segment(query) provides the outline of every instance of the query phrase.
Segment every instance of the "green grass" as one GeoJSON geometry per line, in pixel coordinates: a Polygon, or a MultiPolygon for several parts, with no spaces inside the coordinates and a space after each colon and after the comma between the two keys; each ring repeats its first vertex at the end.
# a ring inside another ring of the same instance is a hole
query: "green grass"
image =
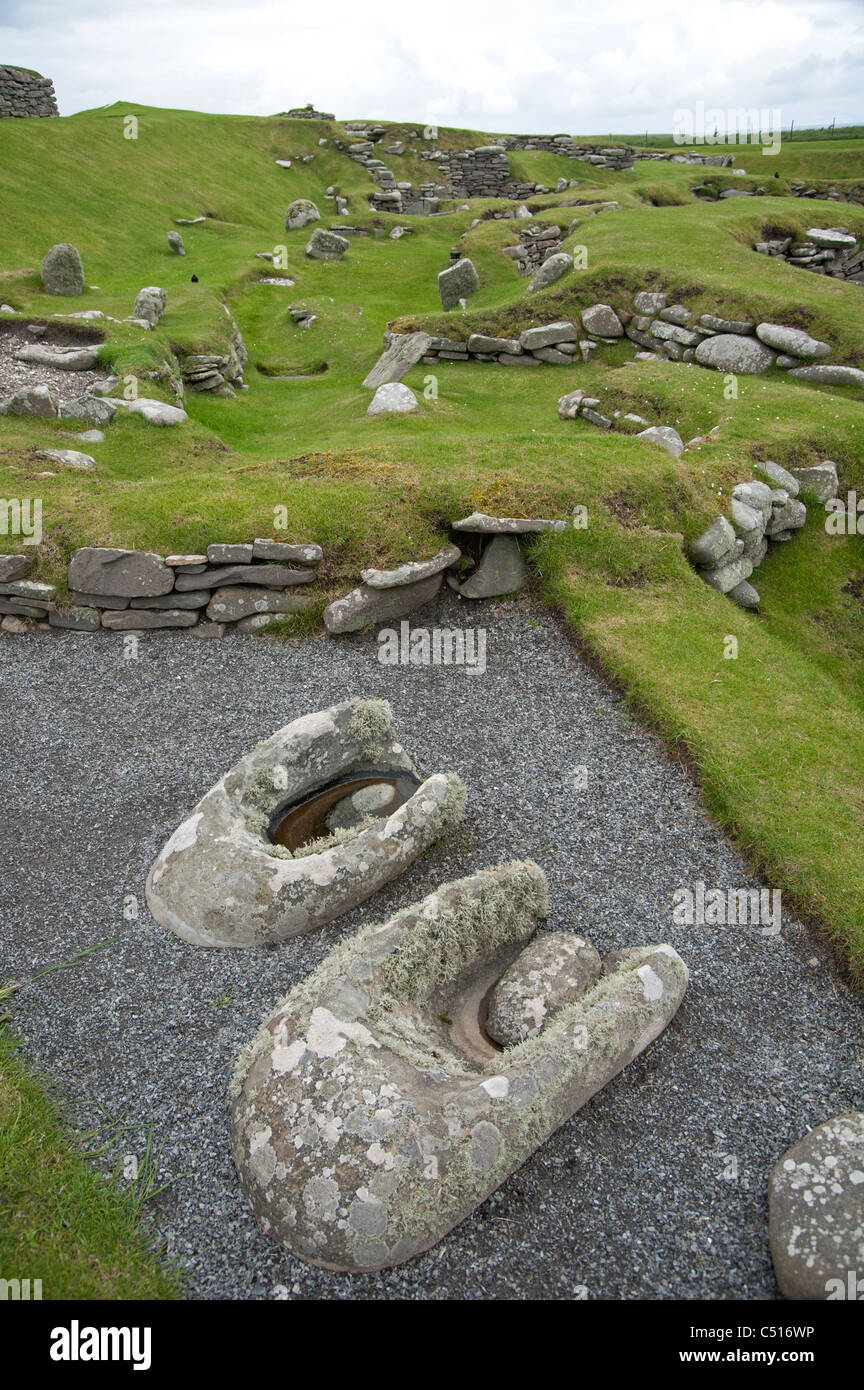
{"type": "Polygon", "coordinates": [[[0,1023],[0,1279],[41,1280],[43,1300],[171,1299],[177,1296],[179,1285],[176,1273],[159,1264],[150,1251],[141,1221],[143,1203],[151,1193],[153,1164],[144,1159],[141,1187],[128,1194],[109,1182],[88,1161],[80,1144],[66,1133],[60,1111],[37,1076],[20,1062],[15,1044],[0,1023]]]}

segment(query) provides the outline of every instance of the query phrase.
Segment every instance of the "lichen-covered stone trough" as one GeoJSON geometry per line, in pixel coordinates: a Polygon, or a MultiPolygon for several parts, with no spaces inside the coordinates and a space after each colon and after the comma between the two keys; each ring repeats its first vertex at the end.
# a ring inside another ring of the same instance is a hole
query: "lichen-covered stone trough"
{"type": "Polygon", "coordinates": [[[431,1247],[513,1173],[550,1135],[659,1035],[676,1012],[687,986],[687,967],[670,945],[646,946],[615,953],[604,964],[588,944],[567,934],[570,947],[525,948],[548,909],[545,876],[535,863],[513,862],[443,886],[429,897],[342,943],[273,1011],[239,1059],[233,1084],[232,1144],[239,1176],[262,1229],[306,1261],[351,1272],[377,1270],[403,1262],[431,1247]],[[513,1045],[497,1047],[483,1025],[488,1001],[497,1032],[513,1045]]]}
{"type": "Polygon", "coordinates": [[[155,920],[190,943],[208,946],[249,946],[275,942],[312,930],[354,908],[399,874],[461,818],[464,807],[464,787],[456,774],[436,774],[421,782],[409,798],[388,816],[369,815],[295,851],[273,841],[272,830],[286,810],[353,774],[371,772],[385,776],[417,773],[393,729],[389,705],[382,701],[353,699],[295,720],[259,744],[218,781],[172,834],[151,868],[146,885],[147,900],[155,920]]]}

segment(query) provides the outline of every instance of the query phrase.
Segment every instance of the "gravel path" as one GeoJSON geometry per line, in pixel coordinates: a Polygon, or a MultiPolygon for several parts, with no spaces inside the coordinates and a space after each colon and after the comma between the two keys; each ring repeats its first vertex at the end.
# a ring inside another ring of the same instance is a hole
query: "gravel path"
{"type": "Polygon", "coordinates": [[[37,345],[49,347],[53,346],[88,345],[88,335],[75,335],[60,328],[48,330],[45,334],[32,333],[17,324],[13,326],[0,325],[0,398],[11,395],[22,387],[49,386],[57,390],[61,404],[84,394],[94,386],[104,384],[110,377],[104,370],[70,371],[37,363],[18,361],[14,354],[24,347],[37,345]]]}
{"type": "Polygon", "coordinates": [[[187,1265],[193,1297],[574,1298],[722,1299],[778,1297],[767,1246],[766,1183],[773,1162],[807,1127],[864,1102],[862,1003],[837,976],[816,936],[785,915],[781,936],[765,937],[760,928],[676,927],[671,922],[672,891],[700,879],[719,887],[756,885],[741,857],[705,815],[692,782],[628,716],[620,699],[576,655],[556,621],[528,602],[467,607],[448,595],[416,616],[416,625],[482,623],[487,629],[488,671],[382,667],[372,636],[286,645],[235,635],[215,644],[168,632],[142,638],[138,660],[125,660],[120,636],[41,635],[0,640],[1,758],[6,775],[5,864],[0,887],[0,966],[19,980],[110,938],[111,944],[19,991],[13,1013],[27,1053],[60,1084],[82,1129],[106,1124],[97,1107],[142,1128],[123,1137],[116,1152],[141,1154],[149,1125],[172,1183],[154,1211],[169,1249],[187,1265]],[[258,1231],[236,1181],[228,1144],[227,1080],[235,1054],[271,1005],[309,972],[342,935],[430,892],[440,881],[513,856],[534,856],[549,875],[555,926],[584,932],[600,950],[670,939],[691,966],[691,987],[678,1015],[662,1038],[564,1127],[485,1204],[429,1254],[389,1273],[352,1278],[310,1268],[284,1253],[258,1231]],[[276,948],[237,952],[197,949],[154,925],[144,904],[143,879],[160,846],[193,804],[253,743],[295,717],[353,694],[388,698],[405,745],[426,773],[455,767],[470,788],[466,827],[363,908],[329,927],[276,948]],[[570,770],[588,767],[588,790],[574,790],[570,770]],[[129,916],[128,894],[138,898],[138,920],[129,916]]]}

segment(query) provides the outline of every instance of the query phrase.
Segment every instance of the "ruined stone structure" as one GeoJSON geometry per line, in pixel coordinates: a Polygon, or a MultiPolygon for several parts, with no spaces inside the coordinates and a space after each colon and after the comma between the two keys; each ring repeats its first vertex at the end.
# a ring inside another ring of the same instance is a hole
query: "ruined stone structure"
{"type": "Polygon", "coordinates": [[[0,66],[0,117],[53,117],[59,115],[56,98],[52,81],[31,70],[12,66],[0,66]]]}

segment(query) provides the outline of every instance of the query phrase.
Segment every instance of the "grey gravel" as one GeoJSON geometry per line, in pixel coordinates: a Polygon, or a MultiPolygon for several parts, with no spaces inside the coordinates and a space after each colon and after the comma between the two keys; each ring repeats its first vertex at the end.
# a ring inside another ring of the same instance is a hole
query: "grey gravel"
{"type": "Polygon", "coordinates": [[[714,887],[759,886],[737,851],[707,816],[691,780],[628,714],[622,701],[576,654],[563,629],[529,599],[469,605],[447,592],[411,617],[412,627],[465,624],[486,628],[488,670],[476,676],[462,669],[380,665],[374,633],[296,643],[230,633],[220,642],[195,642],[185,633],[147,633],[131,661],[121,633],[0,635],[6,869],[0,880],[0,976],[22,979],[109,939],[75,966],[25,985],[13,999],[14,1026],[25,1039],[24,1054],[54,1079],[81,1130],[105,1129],[103,1113],[141,1127],[125,1135],[114,1153],[141,1153],[149,1126],[171,1186],[151,1206],[161,1240],[188,1270],[188,1292],[196,1298],[545,1299],[681,1299],[777,1299],[767,1234],[767,1182],[774,1162],[810,1126],[864,1103],[862,1004],[837,975],[818,936],[785,913],[781,936],[767,938],[759,928],[673,926],[672,892],[701,878],[714,887]],[[548,873],[553,907],[549,928],[575,931],[605,951],[669,939],[692,969],[689,993],[668,1030],[438,1247],[400,1269],[359,1278],[311,1268],[284,1253],[259,1232],[238,1186],[229,1151],[227,1083],[234,1057],[266,1011],[346,934],[423,896],[442,881],[512,857],[534,857],[548,873]],[[389,698],[405,745],[425,774],[455,768],[469,786],[465,825],[394,884],[341,922],[276,948],[239,951],[196,949],[155,926],[145,907],[143,879],[160,846],[202,794],[258,740],[297,716],[354,694],[389,698]]]}

